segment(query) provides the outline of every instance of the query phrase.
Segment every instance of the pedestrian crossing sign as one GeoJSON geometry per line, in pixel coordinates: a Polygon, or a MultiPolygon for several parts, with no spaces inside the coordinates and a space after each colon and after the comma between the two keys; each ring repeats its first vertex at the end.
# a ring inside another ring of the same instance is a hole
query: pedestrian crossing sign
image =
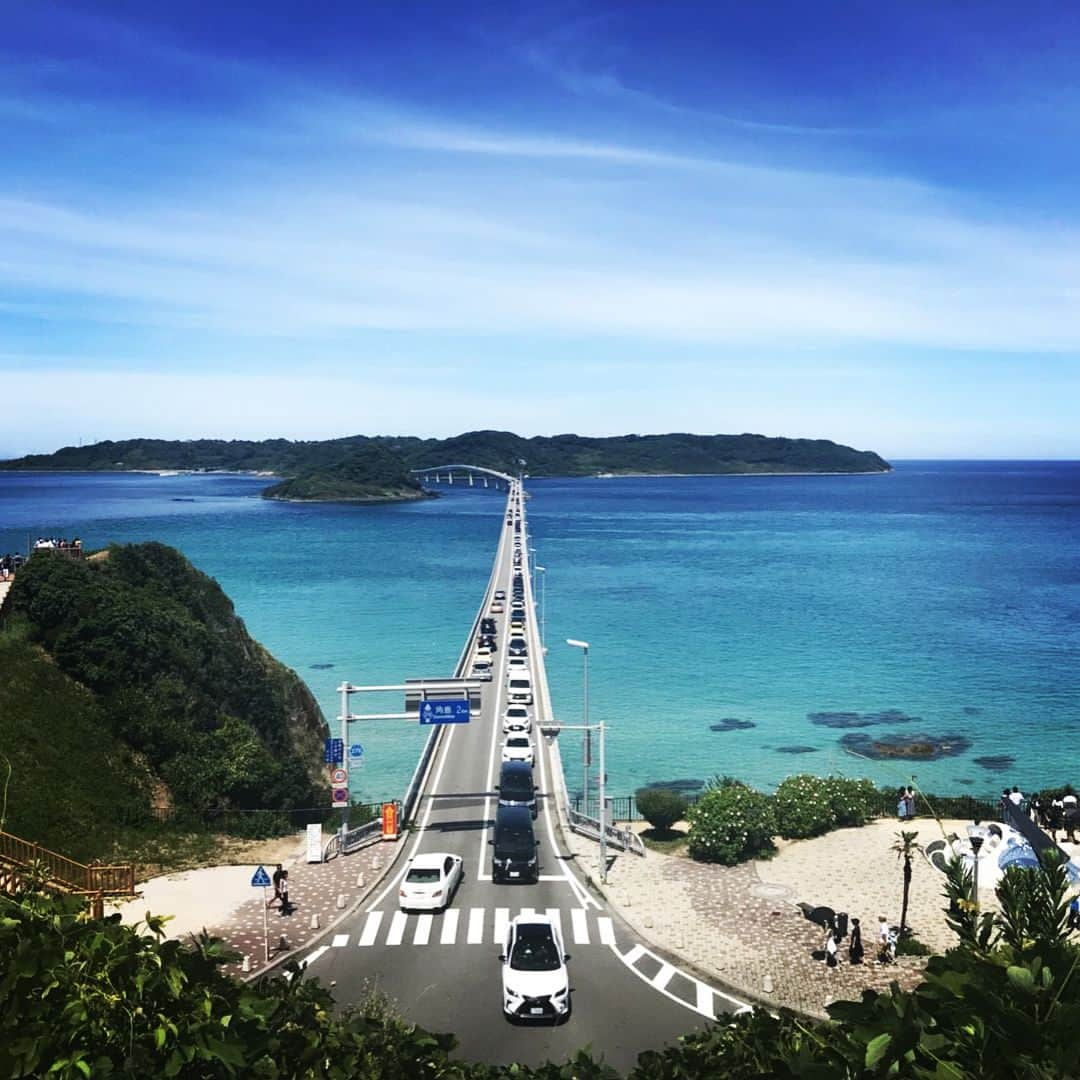
{"type": "Polygon", "coordinates": [[[251,883],[252,887],[267,887],[271,885],[271,881],[264,867],[260,864],[252,878],[251,883]]]}

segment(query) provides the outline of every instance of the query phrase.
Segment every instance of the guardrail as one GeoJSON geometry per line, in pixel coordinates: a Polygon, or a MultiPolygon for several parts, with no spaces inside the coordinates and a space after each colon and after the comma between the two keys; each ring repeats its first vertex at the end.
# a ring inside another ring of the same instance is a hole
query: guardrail
{"type": "MultiPolygon", "coordinates": [[[[607,843],[621,848],[625,851],[644,856],[646,852],[644,844],[640,837],[630,829],[623,829],[611,824],[606,824],[605,831],[607,843]]],[[[598,841],[600,836],[600,821],[596,819],[567,806],[567,814],[571,829],[598,841]]]]}
{"type": "MultiPolygon", "coordinates": [[[[500,554],[506,538],[505,511],[499,516],[500,528],[499,541],[483,600],[476,614],[453,674],[454,679],[464,677],[466,668],[473,649],[480,622],[488,609],[501,560],[500,554]]],[[[402,828],[410,821],[415,810],[424,776],[444,731],[443,725],[437,725],[432,728],[426,741],[402,802],[400,821],[402,828]]]]}
{"type": "Polygon", "coordinates": [[[377,818],[365,824],[349,830],[343,835],[339,833],[334,834],[324,847],[324,862],[338,854],[350,854],[380,840],[382,835],[382,821],[377,818]]]}

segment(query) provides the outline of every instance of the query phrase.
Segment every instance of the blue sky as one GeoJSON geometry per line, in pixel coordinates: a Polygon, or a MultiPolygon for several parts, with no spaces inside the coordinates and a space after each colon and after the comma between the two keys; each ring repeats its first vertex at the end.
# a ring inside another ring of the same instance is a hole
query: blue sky
{"type": "Polygon", "coordinates": [[[444,435],[480,427],[595,434],[679,430],[828,437],[895,457],[1080,457],[1080,9],[1064,3],[458,3],[163,4],[114,0],[96,5],[6,4],[0,50],[0,382],[5,389],[0,455],[131,435],[319,438],[358,432],[444,435]]]}

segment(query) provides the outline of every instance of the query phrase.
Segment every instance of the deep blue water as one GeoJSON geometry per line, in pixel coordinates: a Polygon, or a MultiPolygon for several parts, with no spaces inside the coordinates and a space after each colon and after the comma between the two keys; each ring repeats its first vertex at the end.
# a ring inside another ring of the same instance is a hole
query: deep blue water
{"type": "MultiPolygon", "coordinates": [[[[643,782],[730,774],[767,787],[794,771],[840,772],[898,784],[915,775],[926,790],[978,793],[1080,778],[1072,737],[1080,728],[1080,463],[904,462],[886,476],[632,478],[528,481],[530,525],[544,584],[549,673],[557,712],[576,723],[582,708],[582,654],[563,643],[568,636],[590,641],[590,718],[608,722],[609,789],[625,794],[643,782]],[[847,754],[839,741],[848,731],[811,723],[811,713],[886,714],[884,723],[858,730],[871,735],[957,735],[972,741],[963,754],[915,764],[872,762],[847,754]],[[710,731],[723,718],[751,722],[752,729],[710,731]],[[1013,755],[1003,770],[976,763],[977,757],[1013,755]]],[[[280,505],[257,497],[266,479],[215,475],[0,474],[0,551],[25,548],[28,534],[80,535],[86,546],[152,537],[174,545],[225,587],[253,634],[308,681],[330,719],[338,714],[338,682],[375,683],[450,672],[487,579],[501,521],[502,495],[458,486],[439,501],[374,508],[280,505]]],[[[411,770],[422,733],[402,721],[365,724],[361,738],[368,751],[357,794],[372,797],[399,793],[411,770]]],[[[571,787],[579,774],[572,743],[565,750],[571,787]]]]}

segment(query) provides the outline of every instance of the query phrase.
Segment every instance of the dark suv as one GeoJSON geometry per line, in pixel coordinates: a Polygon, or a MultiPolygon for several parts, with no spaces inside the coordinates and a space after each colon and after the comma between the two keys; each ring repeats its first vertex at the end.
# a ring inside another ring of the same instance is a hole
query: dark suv
{"type": "Polygon", "coordinates": [[[537,881],[539,876],[536,843],[531,815],[525,806],[498,805],[496,812],[493,843],[493,880],[497,883],[509,881],[537,881]]]}

